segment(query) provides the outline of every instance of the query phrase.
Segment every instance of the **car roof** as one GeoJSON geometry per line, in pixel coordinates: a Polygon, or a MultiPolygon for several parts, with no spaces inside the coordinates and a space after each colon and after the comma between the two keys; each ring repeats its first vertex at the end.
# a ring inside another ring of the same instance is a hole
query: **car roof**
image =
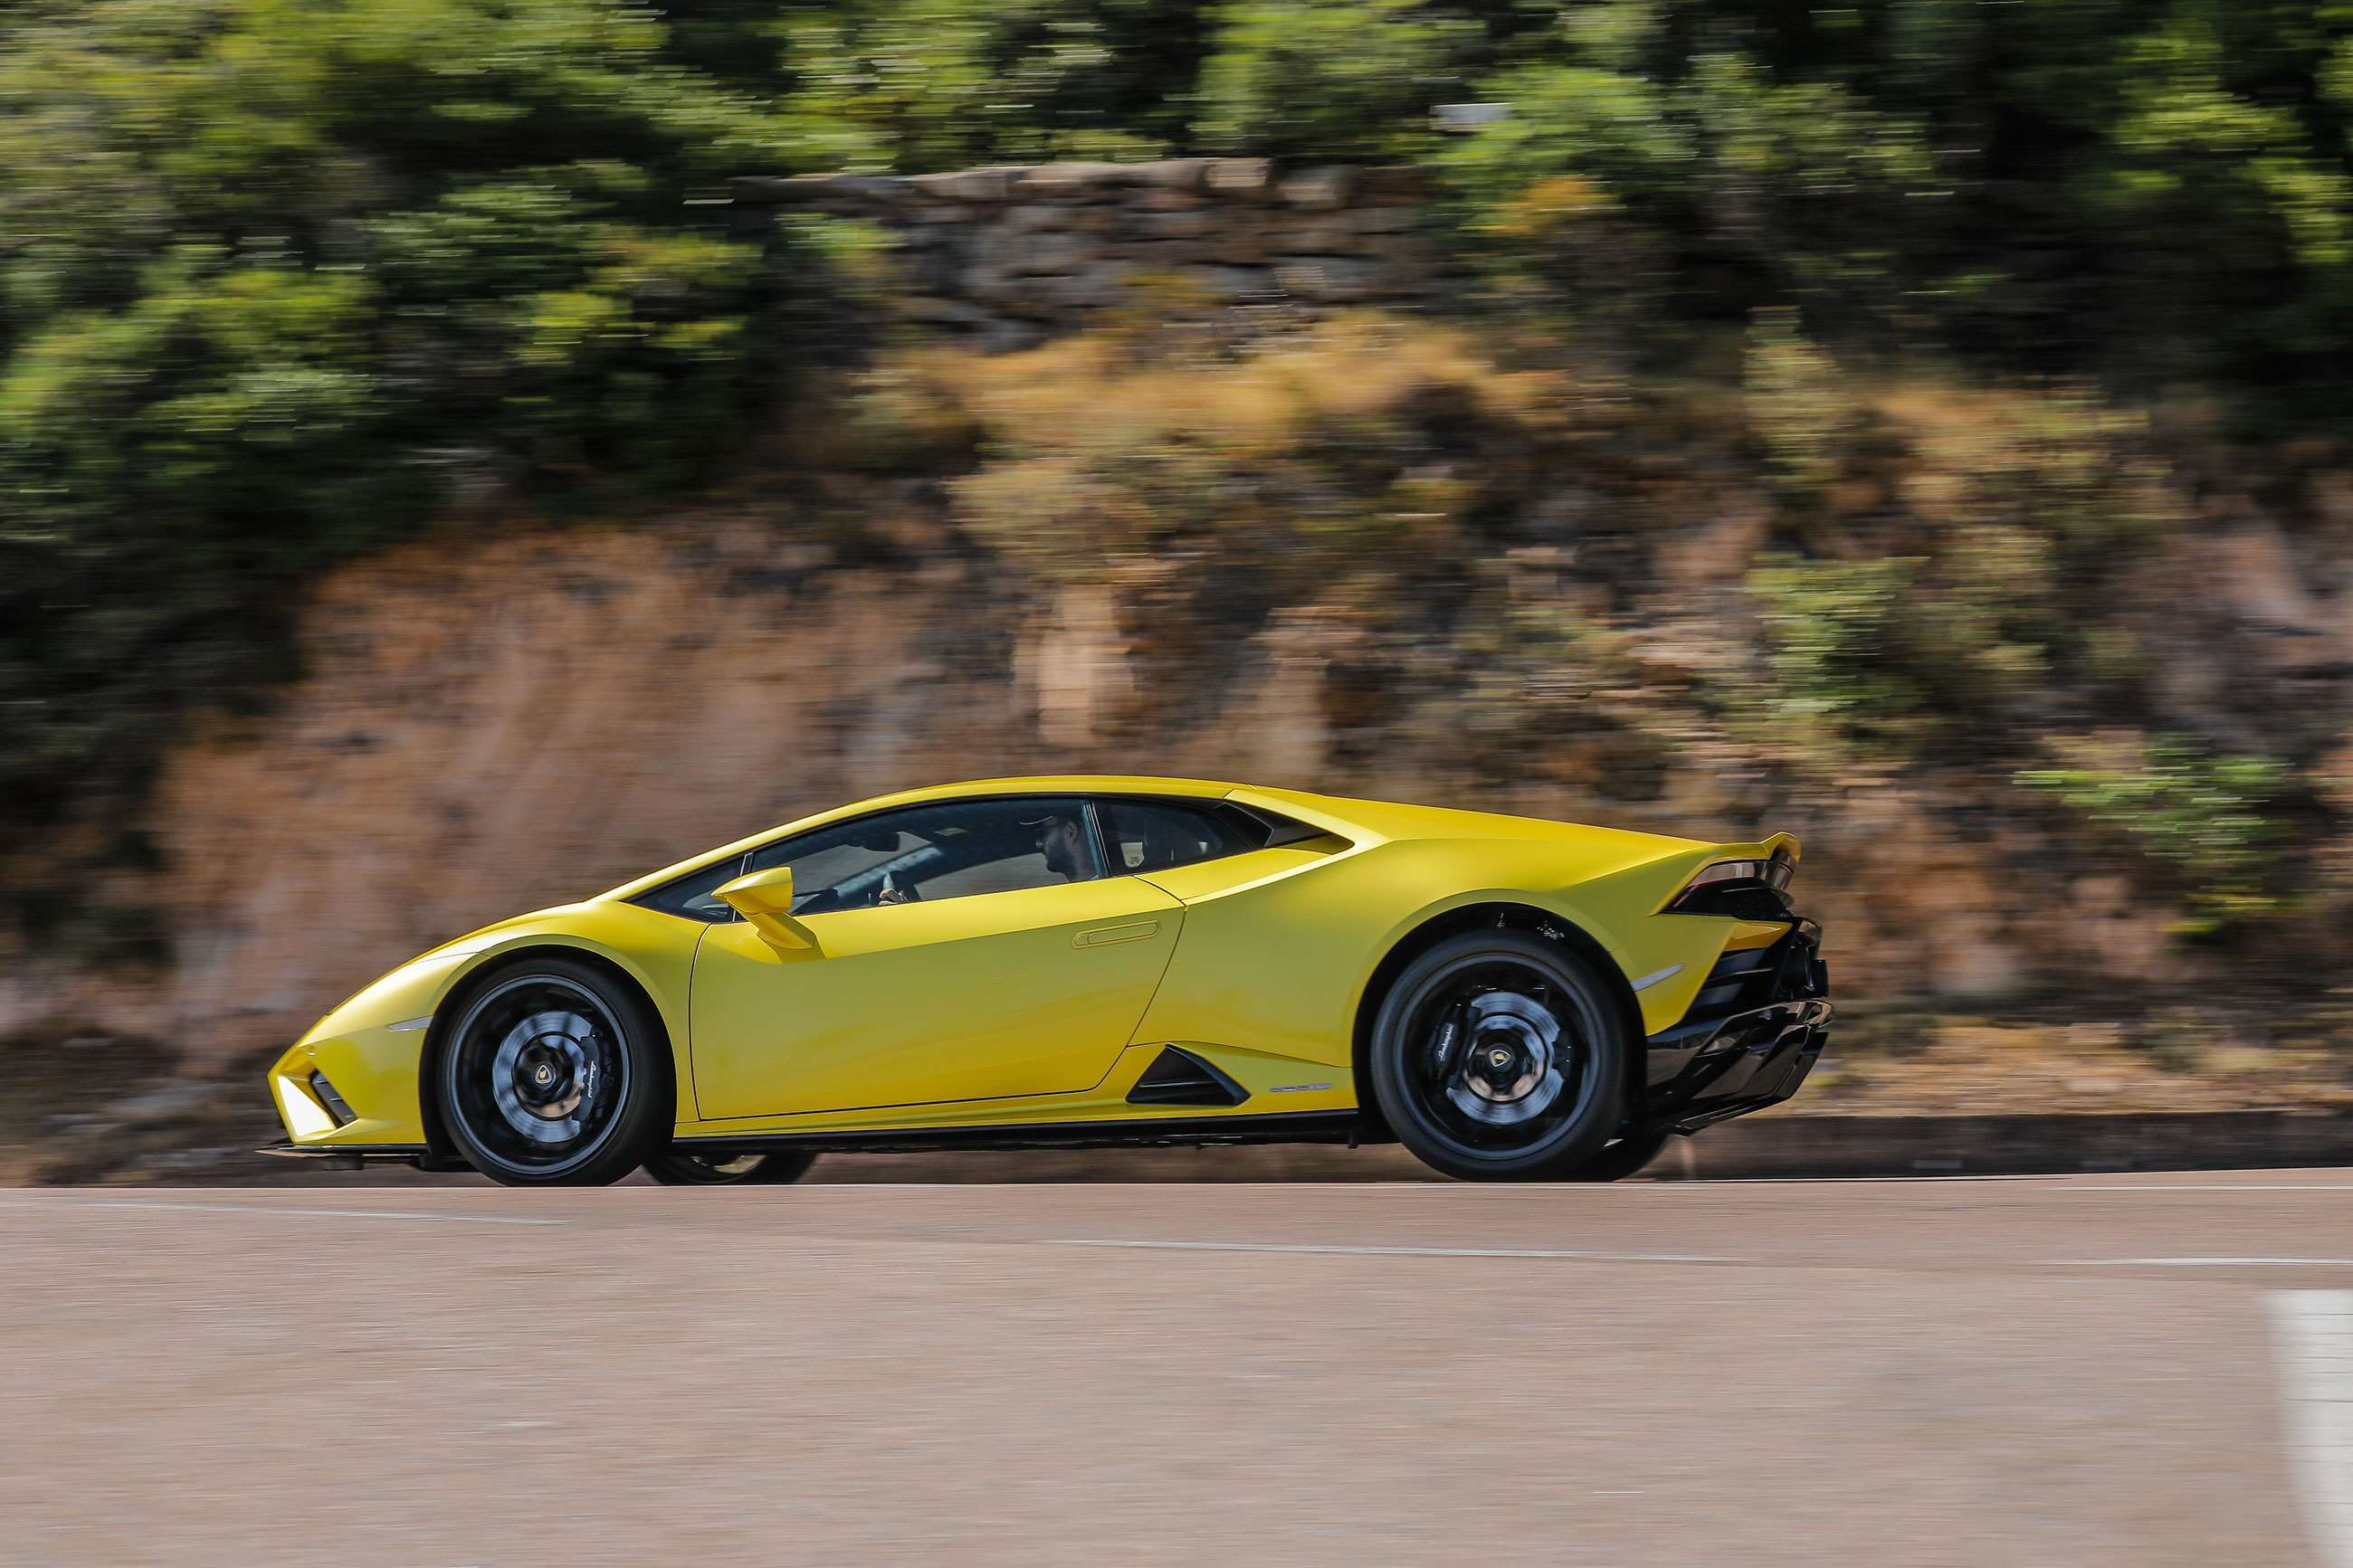
{"type": "Polygon", "coordinates": [[[773,827],[674,863],[599,896],[607,899],[628,899],[716,862],[786,837],[879,811],[947,800],[1011,795],[1129,795],[1171,798],[1226,799],[1279,813],[1349,838],[1508,837],[1645,840],[1662,851],[1699,847],[1696,841],[1528,817],[1328,795],[1286,789],[1189,778],[1100,774],[1039,774],[961,781],[910,789],[853,802],[773,827]]]}
{"type": "Polygon", "coordinates": [[[859,810],[947,799],[1007,795],[1064,795],[1135,794],[1193,798],[1221,798],[1245,786],[1230,782],[1142,775],[1071,774],[1063,775],[1020,775],[957,782],[911,789],[858,803],[859,810]]]}

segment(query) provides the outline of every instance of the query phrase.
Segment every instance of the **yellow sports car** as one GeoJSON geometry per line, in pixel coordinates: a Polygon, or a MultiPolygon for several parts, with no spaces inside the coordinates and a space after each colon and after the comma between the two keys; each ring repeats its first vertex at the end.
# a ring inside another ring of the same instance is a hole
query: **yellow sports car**
{"type": "Polygon", "coordinates": [[[1670,1137],[1787,1099],[1811,1069],[1831,1014],[1817,927],[1789,908],[1796,841],[1718,844],[1517,817],[1187,780],[1053,776],[952,784],[866,800],[742,840],[586,900],[513,918],[438,947],[374,983],[324,1017],[270,1068],[268,1083],[290,1139],[272,1152],[470,1169],[512,1184],[612,1183],[641,1166],[664,1183],[791,1181],[821,1152],[946,1147],[1398,1141],[1438,1171],[1466,1179],[1608,1178],[1639,1169],[1670,1137]]]}

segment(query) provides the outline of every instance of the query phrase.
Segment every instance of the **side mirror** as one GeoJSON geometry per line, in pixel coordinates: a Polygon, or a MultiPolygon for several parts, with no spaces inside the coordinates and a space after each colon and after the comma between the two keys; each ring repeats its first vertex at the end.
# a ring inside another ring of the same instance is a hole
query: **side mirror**
{"type": "Polygon", "coordinates": [[[772,945],[781,950],[809,950],[817,947],[813,934],[789,913],[794,900],[793,873],[789,867],[777,867],[744,876],[717,888],[714,895],[740,913],[772,945]]]}

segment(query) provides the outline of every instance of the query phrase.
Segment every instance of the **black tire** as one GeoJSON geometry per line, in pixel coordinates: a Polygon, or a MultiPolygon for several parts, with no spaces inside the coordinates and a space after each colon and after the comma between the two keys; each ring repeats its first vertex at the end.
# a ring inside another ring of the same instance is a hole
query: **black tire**
{"type": "Polygon", "coordinates": [[[1650,1164],[1674,1134],[1663,1131],[1618,1139],[1570,1174],[1570,1179],[1582,1182],[1613,1182],[1636,1174],[1650,1164]]]}
{"type": "Polygon", "coordinates": [[[494,1181],[510,1185],[602,1185],[628,1176],[669,1132],[674,1092],[671,1064],[662,1031],[641,999],[598,971],[575,960],[538,955],[491,975],[463,1000],[436,1065],[444,1126],[470,1164],[494,1181]]]}
{"type": "Polygon", "coordinates": [[[1525,931],[1492,928],[1448,939],[1410,961],[1382,1000],[1372,1031],[1369,1062],[1372,1091],[1392,1131],[1419,1159],[1444,1174],[1468,1180],[1549,1180],[1568,1177],[1599,1153],[1621,1119],[1630,1043],[1618,1000],[1590,963],[1558,944],[1525,931]]]}
{"type": "Polygon", "coordinates": [[[643,1162],[643,1169],[655,1182],[667,1185],[785,1184],[799,1181],[816,1163],[817,1154],[806,1152],[776,1152],[750,1154],[727,1161],[680,1150],[676,1145],[651,1153],[643,1162]]]}

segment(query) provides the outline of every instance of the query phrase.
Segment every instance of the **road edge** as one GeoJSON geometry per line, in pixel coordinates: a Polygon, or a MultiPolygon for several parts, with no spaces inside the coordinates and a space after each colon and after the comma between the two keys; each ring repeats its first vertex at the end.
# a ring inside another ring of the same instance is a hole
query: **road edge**
{"type": "MultiPolygon", "coordinates": [[[[1744,1119],[1672,1141],[1643,1174],[1654,1180],[1982,1175],[2353,1165],[2353,1110],[2272,1110],[2067,1115],[1902,1116],[1778,1115],[1744,1119]]],[[[821,1160],[809,1179],[829,1183],[982,1182],[1358,1182],[1442,1180],[1394,1144],[1351,1150],[1335,1145],[836,1156],[821,1160]]]]}

